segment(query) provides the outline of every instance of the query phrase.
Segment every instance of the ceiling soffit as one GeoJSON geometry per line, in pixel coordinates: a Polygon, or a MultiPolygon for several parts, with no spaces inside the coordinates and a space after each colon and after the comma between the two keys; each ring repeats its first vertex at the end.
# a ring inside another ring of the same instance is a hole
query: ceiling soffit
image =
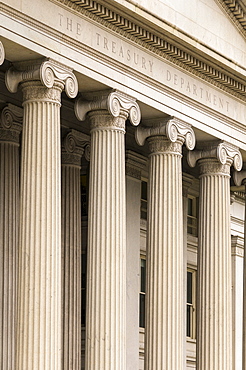
{"type": "MultiPolygon", "coordinates": [[[[215,66],[207,60],[205,61],[194,53],[187,51],[187,47],[180,47],[171,42],[162,35],[158,35],[134,21],[119,14],[115,11],[94,0],[51,0],[80,13],[81,13],[94,20],[130,39],[164,58],[215,85],[223,90],[227,91],[240,98],[246,101],[246,81],[244,82],[241,76],[237,78],[228,73],[225,73],[223,67],[215,66]]],[[[224,5],[231,14],[232,8],[227,3],[239,4],[239,0],[216,0],[224,5]]],[[[246,28],[244,21],[245,14],[235,10],[235,13],[238,12],[237,21],[241,20],[241,24],[246,28]]],[[[245,36],[246,38],[246,31],[244,28],[245,36]]]]}

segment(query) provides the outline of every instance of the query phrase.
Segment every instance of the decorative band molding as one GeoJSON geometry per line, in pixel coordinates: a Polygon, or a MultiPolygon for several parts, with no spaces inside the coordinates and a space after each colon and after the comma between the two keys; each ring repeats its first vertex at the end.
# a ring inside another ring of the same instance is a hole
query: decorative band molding
{"type": "Polygon", "coordinates": [[[246,84],[242,83],[239,79],[237,80],[224,73],[222,70],[219,70],[199,59],[195,56],[190,54],[185,50],[172,44],[163,38],[149,31],[111,10],[93,0],[50,0],[56,2],[76,12],[81,13],[111,29],[127,38],[152,51],[156,54],[169,60],[173,63],[182,67],[183,69],[188,70],[192,73],[201,77],[207,81],[225,90],[229,89],[230,92],[235,94],[242,99],[245,100],[246,96],[246,84]]]}

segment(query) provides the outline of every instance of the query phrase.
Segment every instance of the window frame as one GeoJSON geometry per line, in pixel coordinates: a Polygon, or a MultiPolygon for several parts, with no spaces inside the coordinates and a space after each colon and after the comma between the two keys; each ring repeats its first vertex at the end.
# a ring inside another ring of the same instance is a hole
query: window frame
{"type": "Polygon", "coordinates": [[[186,316],[186,337],[189,339],[196,339],[196,289],[197,281],[196,283],[197,274],[197,270],[191,267],[187,267],[187,278],[188,276],[188,272],[192,274],[192,292],[191,290],[192,303],[188,303],[187,297],[188,289],[188,280],[187,282],[186,301],[186,315],[188,314],[187,310],[189,305],[191,311],[190,328],[190,337],[188,334],[187,336],[188,324],[187,316],[186,316]]]}

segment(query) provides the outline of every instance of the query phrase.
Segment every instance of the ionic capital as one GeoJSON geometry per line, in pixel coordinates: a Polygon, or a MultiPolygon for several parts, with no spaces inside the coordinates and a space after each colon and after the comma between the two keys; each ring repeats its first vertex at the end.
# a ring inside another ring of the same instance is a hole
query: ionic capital
{"type": "Polygon", "coordinates": [[[228,165],[229,167],[233,164],[236,171],[240,171],[242,167],[242,156],[238,148],[231,144],[226,142],[220,142],[219,144],[211,146],[209,149],[200,150],[196,150],[188,153],[187,158],[188,163],[191,167],[195,167],[197,161],[201,159],[216,159],[220,165],[228,165]]]}
{"type": "Polygon", "coordinates": [[[170,117],[172,118],[163,119],[156,122],[154,126],[148,127],[138,127],[136,131],[135,136],[137,142],[140,146],[144,145],[145,140],[150,137],[155,136],[164,136],[172,143],[180,142],[181,144],[185,143],[188,150],[193,150],[195,146],[195,136],[192,126],[174,117],[170,117]]]}
{"type": "Polygon", "coordinates": [[[246,171],[245,170],[238,172],[239,171],[234,171],[233,174],[233,179],[236,186],[246,185],[246,171]]]}
{"type": "Polygon", "coordinates": [[[2,65],[4,61],[5,57],[5,53],[3,45],[1,41],[0,42],[0,65],[2,65]]]}
{"type": "Polygon", "coordinates": [[[23,109],[12,104],[8,104],[1,112],[0,121],[0,141],[6,141],[15,143],[19,143],[19,135],[22,127],[23,115],[23,109]]]}
{"type": "Polygon", "coordinates": [[[106,110],[114,117],[124,116],[125,118],[129,118],[132,125],[136,126],[140,123],[141,114],[140,109],[135,99],[117,90],[107,92],[103,92],[96,94],[89,94],[85,97],[89,99],[89,101],[85,101],[81,98],[78,99],[75,104],[75,113],[77,118],[82,121],[85,120],[87,113],[92,111],[101,110],[106,110]]]}
{"type": "Polygon", "coordinates": [[[77,166],[81,167],[81,159],[83,154],[85,155],[85,159],[89,161],[90,157],[90,137],[80,132],[75,130],[71,130],[65,137],[63,140],[62,149],[62,164],[69,165],[77,166]]]}
{"type": "Polygon", "coordinates": [[[54,84],[58,84],[62,86],[65,90],[66,94],[71,98],[75,98],[78,92],[78,85],[77,80],[71,69],[50,59],[48,60],[42,60],[26,62],[19,62],[14,64],[7,72],[5,76],[5,82],[8,89],[11,93],[17,92],[18,86],[21,83],[31,81],[40,81],[43,86],[49,88],[53,88],[54,84]]]}

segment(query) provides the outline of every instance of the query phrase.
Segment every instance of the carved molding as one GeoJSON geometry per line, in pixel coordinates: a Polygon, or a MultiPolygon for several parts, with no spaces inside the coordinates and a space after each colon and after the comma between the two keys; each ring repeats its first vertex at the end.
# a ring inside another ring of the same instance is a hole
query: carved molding
{"type": "Polygon", "coordinates": [[[85,158],[88,160],[90,159],[89,155],[90,151],[90,137],[80,132],[75,130],[72,130],[64,137],[62,145],[62,164],[68,165],[81,166],[81,159],[83,154],[85,154],[85,158]]]}
{"type": "Polygon", "coordinates": [[[167,138],[171,143],[181,142],[181,144],[185,143],[188,150],[193,150],[195,146],[195,136],[192,126],[174,117],[169,118],[165,119],[155,122],[157,123],[151,127],[143,127],[139,126],[135,133],[135,137],[137,142],[140,146],[144,145],[145,140],[149,137],[156,136],[163,136],[167,138]]]}
{"type": "Polygon", "coordinates": [[[3,45],[1,41],[0,42],[0,65],[2,65],[4,61],[5,57],[5,54],[3,45]]]}
{"type": "Polygon", "coordinates": [[[236,186],[246,185],[246,172],[245,170],[243,171],[238,172],[234,171],[233,175],[233,179],[236,186]]]}
{"type": "MultiPolygon", "coordinates": [[[[217,172],[222,165],[227,165],[231,166],[232,162],[236,171],[240,171],[243,164],[242,160],[242,156],[238,148],[226,142],[222,142],[217,145],[213,146],[208,149],[200,150],[196,150],[192,152],[188,152],[187,156],[187,160],[190,167],[195,167],[197,161],[204,159],[211,159],[211,166],[214,158],[218,161],[218,169],[216,170],[211,168],[211,171],[208,169],[209,172],[217,172]]],[[[216,162],[214,162],[213,167],[216,166],[216,162]]]]}
{"type": "MultiPolygon", "coordinates": [[[[198,58],[200,56],[189,54],[185,48],[181,48],[173,44],[168,40],[164,39],[163,36],[159,36],[146,29],[141,25],[133,22],[118,14],[114,11],[99,3],[94,0],[51,0],[75,12],[81,13],[91,19],[135,42],[145,48],[166,59],[188,71],[225,90],[229,91],[240,98],[245,100],[246,96],[246,84],[242,82],[239,78],[237,79],[226,74],[222,68],[220,70],[198,58]]],[[[216,0],[221,2],[228,1],[235,3],[235,0],[216,0]]],[[[236,7],[235,9],[235,15],[237,12],[236,7]]]]}
{"type": "Polygon", "coordinates": [[[139,180],[141,180],[143,173],[147,172],[147,158],[141,155],[130,150],[126,150],[126,175],[135,178],[139,180]]]}
{"type": "Polygon", "coordinates": [[[78,92],[78,83],[76,78],[72,71],[68,68],[50,59],[51,60],[45,60],[26,62],[15,63],[11,68],[7,71],[5,80],[8,90],[13,93],[17,92],[18,86],[21,83],[31,81],[40,81],[43,86],[49,89],[53,87],[55,83],[61,84],[65,90],[66,94],[71,98],[75,98],[78,92]]]}
{"type": "Polygon", "coordinates": [[[14,143],[19,143],[19,136],[22,128],[23,116],[23,109],[16,106],[12,104],[8,104],[1,112],[0,121],[0,141],[6,141],[14,143]]]}
{"type": "Polygon", "coordinates": [[[232,256],[236,256],[243,257],[244,255],[244,241],[242,237],[236,235],[232,235],[231,238],[231,252],[232,256]]]}
{"type": "Polygon", "coordinates": [[[244,0],[216,0],[219,5],[224,9],[233,22],[237,27],[243,36],[246,37],[246,3],[243,3],[244,0]]]}
{"type": "Polygon", "coordinates": [[[122,115],[129,118],[130,121],[133,126],[137,126],[139,123],[141,118],[141,114],[140,109],[135,99],[117,90],[114,90],[109,92],[102,92],[98,94],[91,95],[87,95],[90,99],[90,101],[85,101],[81,96],[75,103],[75,113],[77,118],[82,121],[85,120],[87,113],[92,111],[103,110],[107,110],[114,118],[118,117],[122,115]]]}

